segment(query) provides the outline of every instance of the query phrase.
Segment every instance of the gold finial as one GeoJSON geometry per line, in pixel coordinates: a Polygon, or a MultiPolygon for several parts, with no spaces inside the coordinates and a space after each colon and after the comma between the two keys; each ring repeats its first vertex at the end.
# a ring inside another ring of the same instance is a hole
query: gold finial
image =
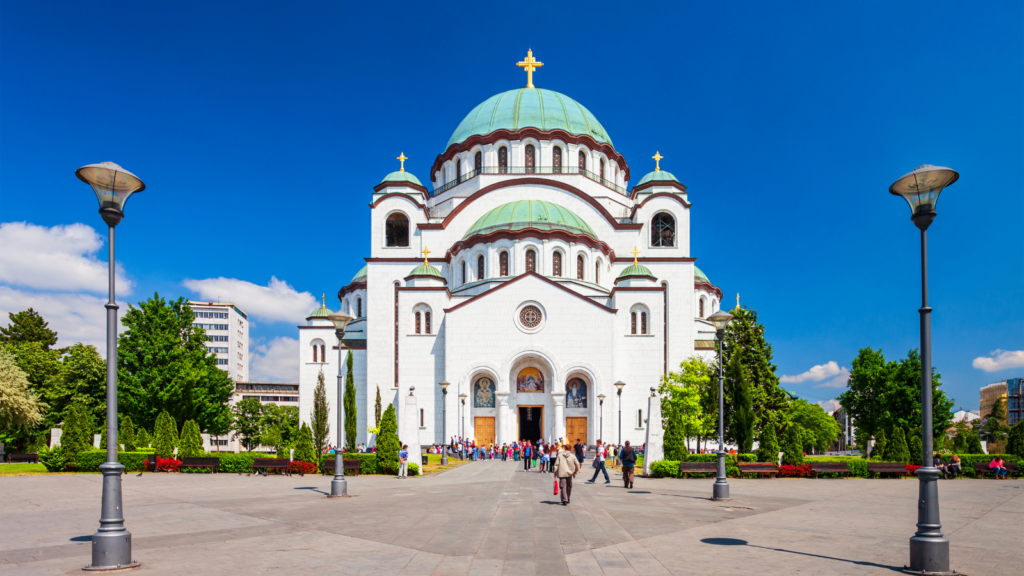
{"type": "Polygon", "coordinates": [[[543,66],[544,64],[535,59],[532,54],[532,49],[529,49],[527,57],[522,61],[517,63],[517,66],[524,68],[528,75],[528,79],[527,88],[534,88],[534,85],[532,81],[532,75],[535,69],[543,66]]]}
{"type": "Polygon", "coordinates": [[[656,151],[656,153],[652,158],[656,160],[656,168],[655,172],[660,171],[660,160],[664,158],[664,157],[660,155],[660,152],[656,151]]]}
{"type": "Polygon", "coordinates": [[[427,247],[425,247],[421,253],[424,255],[424,265],[428,265],[428,255],[431,253],[427,247]]]}
{"type": "Polygon", "coordinates": [[[325,299],[325,293],[322,293],[322,308],[326,308],[325,299]]]}
{"type": "Polygon", "coordinates": [[[741,294],[737,293],[736,298],[736,308],[739,309],[740,307],[740,295],[741,294]]]}
{"type": "Polygon", "coordinates": [[[408,159],[408,158],[404,156],[404,152],[402,152],[399,157],[396,158],[399,159],[401,163],[400,171],[404,172],[404,161],[408,159]]]}
{"type": "Polygon", "coordinates": [[[631,252],[634,256],[634,265],[638,265],[638,261],[637,257],[640,252],[636,246],[635,246],[633,251],[631,252]]]}

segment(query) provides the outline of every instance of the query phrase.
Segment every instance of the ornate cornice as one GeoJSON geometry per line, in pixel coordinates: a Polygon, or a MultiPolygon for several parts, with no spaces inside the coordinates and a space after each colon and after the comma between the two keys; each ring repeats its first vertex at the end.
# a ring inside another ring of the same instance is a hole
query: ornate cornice
{"type": "Polygon", "coordinates": [[[418,202],[413,198],[407,194],[395,192],[388,193],[378,198],[373,202],[369,204],[370,209],[375,209],[383,200],[394,197],[398,197],[403,198],[411,202],[423,211],[425,217],[429,219],[430,215],[426,205],[418,202]]]}
{"type": "Polygon", "coordinates": [[[680,203],[687,208],[691,208],[691,203],[675,194],[661,192],[650,195],[637,205],[635,203],[630,214],[630,219],[633,219],[638,209],[642,207],[649,201],[654,198],[662,198],[660,197],[670,198],[680,203]]]}
{"type": "Polygon", "coordinates": [[[534,272],[527,272],[511,280],[507,281],[501,285],[474,296],[450,308],[443,309],[445,313],[450,313],[479,299],[485,297],[516,283],[521,280],[527,277],[535,277],[590,304],[610,313],[617,313],[617,310],[593,301],[588,298],[545,277],[534,272]]]}
{"type": "Polygon", "coordinates": [[[469,249],[474,246],[505,239],[518,239],[536,237],[561,240],[571,243],[584,244],[593,249],[597,249],[610,258],[614,258],[614,251],[604,242],[598,241],[587,235],[570,233],[562,230],[556,230],[544,231],[533,228],[526,228],[518,231],[499,231],[482,235],[475,235],[455,243],[445,254],[445,261],[450,262],[452,258],[461,251],[469,249]]]}
{"type": "Polygon", "coordinates": [[[361,289],[364,290],[368,287],[366,282],[354,282],[340,289],[338,293],[338,297],[339,301],[347,294],[361,289]]]}
{"type": "Polygon", "coordinates": [[[695,282],[694,285],[695,289],[703,289],[708,292],[717,295],[720,301],[723,297],[723,294],[720,288],[711,284],[707,283],[699,282],[695,282]]]}
{"type": "Polygon", "coordinates": [[[387,188],[399,188],[403,187],[410,188],[420,191],[429,198],[429,192],[424,186],[408,182],[400,182],[384,181],[377,185],[373,189],[376,193],[387,188]]]}
{"type": "Polygon", "coordinates": [[[678,182],[673,180],[665,180],[657,181],[653,180],[642,184],[639,184],[631,190],[631,195],[635,196],[640,191],[656,186],[664,186],[676,188],[681,192],[686,193],[687,187],[678,182]]]}

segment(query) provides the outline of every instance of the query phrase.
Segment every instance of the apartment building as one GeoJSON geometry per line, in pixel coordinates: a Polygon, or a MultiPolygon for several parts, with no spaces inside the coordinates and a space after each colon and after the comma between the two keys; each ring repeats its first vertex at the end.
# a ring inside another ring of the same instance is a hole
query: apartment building
{"type": "Polygon", "coordinates": [[[275,404],[283,406],[299,406],[299,385],[295,383],[270,383],[247,382],[243,383],[237,383],[232,403],[236,403],[241,400],[251,398],[257,399],[263,404],[275,404]]]}
{"type": "Polygon", "coordinates": [[[1008,425],[1012,426],[1024,420],[1024,378],[1011,378],[1007,380],[1007,392],[1008,396],[1007,407],[1008,425]]]}
{"type": "Polygon", "coordinates": [[[985,418],[989,416],[997,400],[1001,399],[1007,399],[1007,380],[990,384],[980,389],[980,401],[979,414],[981,418],[985,418]]]}
{"type": "Polygon", "coordinates": [[[211,353],[216,354],[218,366],[230,375],[234,382],[247,382],[249,378],[249,356],[248,352],[249,334],[249,323],[246,313],[232,302],[207,302],[189,301],[188,303],[195,315],[193,326],[203,328],[207,336],[207,347],[211,353]]]}

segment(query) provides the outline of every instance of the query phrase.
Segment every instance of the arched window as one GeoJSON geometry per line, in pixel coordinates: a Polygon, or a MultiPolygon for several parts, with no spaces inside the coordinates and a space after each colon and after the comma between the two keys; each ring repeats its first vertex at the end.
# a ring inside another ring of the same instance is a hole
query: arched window
{"type": "Polygon", "coordinates": [[[635,335],[637,332],[637,312],[632,310],[631,315],[631,331],[630,333],[635,335]]]}
{"type": "Polygon", "coordinates": [[[326,349],[325,345],[322,340],[317,339],[312,342],[313,356],[313,363],[321,363],[326,362],[326,349]]]}
{"type": "Polygon", "coordinates": [[[535,148],[532,144],[528,144],[525,148],[525,163],[526,173],[531,173],[535,172],[536,162],[536,157],[535,148]]]}
{"type": "Polygon", "coordinates": [[[582,171],[586,170],[587,165],[586,158],[586,152],[581,150],[578,155],[579,170],[582,171]]]}
{"type": "Polygon", "coordinates": [[[498,161],[499,173],[507,173],[508,169],[508,151],[507,147],[501,146],[498,151],[498,161]]]}
{"type": "Polygon", "coordinates": [[[558,277],[562,276],[562,258],[561,253],[557,251],[553,253],[552,262],[552,272],[553,276],[558,277]]]}
{"type": "Polygon", "coordinates": [[[582,254],[577,256],[577,279],[582,281],[584,278],[584,268],[585,262],[582,254]]]}
{"type": "Polygon", "coordinates": [[[562,169],[562,152],[561,147],[555,146],[552,151],[552,164],[554,173],[561,173],[562,169]]]}
{"type": "Polygon", "coordinates": [[[641,334],[648,334],[647,312],[640,312],[641,320],[641,334]]]}
{"type": "Polygon", "coordinates": [[[670,214],[662,212],[655,215],[651,223],[651,245],[657,247],[670,247],[675,246],[675,223],[674,219],[670,214]]]}
{"type": "Polygon", "coordinates": [[[501,277],[505,277],[509,276],[509,270],[508,251],[501,251],[499,258],[499,274],[501,277]]]}
{"type": "Polygon", "coordinates": [[[705,300],[702,296],[699,300],[699,317],[704,319],[705,315],[705,300]]]}
{"type": "Polygon", "coordinates": [[[479,255],[477,261],[477,280],[481,280],[485,279],[485,263],[483,255],[479,255]]]}
{"type": "Polygon", "coordinates": [[[461,179],[461,159],[457,159],[455,165],[455,176],[454,180],[456,181],[460,181],[461,179]]]}
{"type": "Polygon", "coordinates": [[[600,262],[598,261],[599,262],[595,262],[595,274],[594,283],[599,285],[600,281],[600,262]]]}
{"type": "Polygon", "coordinates": [[[479,151],[475,153],[474,160],[474,169],[479,172],[482,168],[482,153],[479,151]]]}
{"type": "Polygon", "coordinates": [[[402,213],[397,212],[388,216],[385,224],[386,246],[391,247],[409,247],[409,219],[402,213]]]}
{"type": "Polygon", "coordinates": [[[467,269],[465,260],[461,260],[461,284],[466,284],[468,279],[467,278],[467,269]]]}
{"type": "Polygon", "coordinates": [[[605,161],[603,158],[600,160],[599,169],[600,169],[599,176],[602,180],[605,178],[605,161]]]}
{"type": "Polygon", "coordinates": [[[318,361],[318,345],[314,344],[312,347],[313,351],[313,363],[317,363],[318,361]]]}
{"type": "Polygon", "coordinates": [[[362,305],[361,298],[357,298],[356,301],[356,317],[358,318],[362,317],[362,305]]]}
{"type": "Polygon", "coordinates": [[[421,315],[419,311],[415,312],[415,333],[420,335],[421,331],[421,315]]]}
{"type": "Polygon", "coordinates": [[[425,334],[431,334],[431,313],[428,309],[424,314],[425,334]]]}
{"type": "Polygon", "coordinates": [[[535,272],[536,268],[536,254],[534,250],[528,249],[525,254],[526,260],[526,272],[535,272]]]}

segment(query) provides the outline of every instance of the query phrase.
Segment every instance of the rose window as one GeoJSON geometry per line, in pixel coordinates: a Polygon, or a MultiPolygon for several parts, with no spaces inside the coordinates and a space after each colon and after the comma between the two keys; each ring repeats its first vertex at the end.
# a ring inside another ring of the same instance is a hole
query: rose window
{"type": "Polygon", "coordinates": [[[523,326],[527,328],[535,328],[540,324],[541,318],[541,311],[536,306],[530,305],[523,308],[520,313],[520,321],[523,326]]]}

